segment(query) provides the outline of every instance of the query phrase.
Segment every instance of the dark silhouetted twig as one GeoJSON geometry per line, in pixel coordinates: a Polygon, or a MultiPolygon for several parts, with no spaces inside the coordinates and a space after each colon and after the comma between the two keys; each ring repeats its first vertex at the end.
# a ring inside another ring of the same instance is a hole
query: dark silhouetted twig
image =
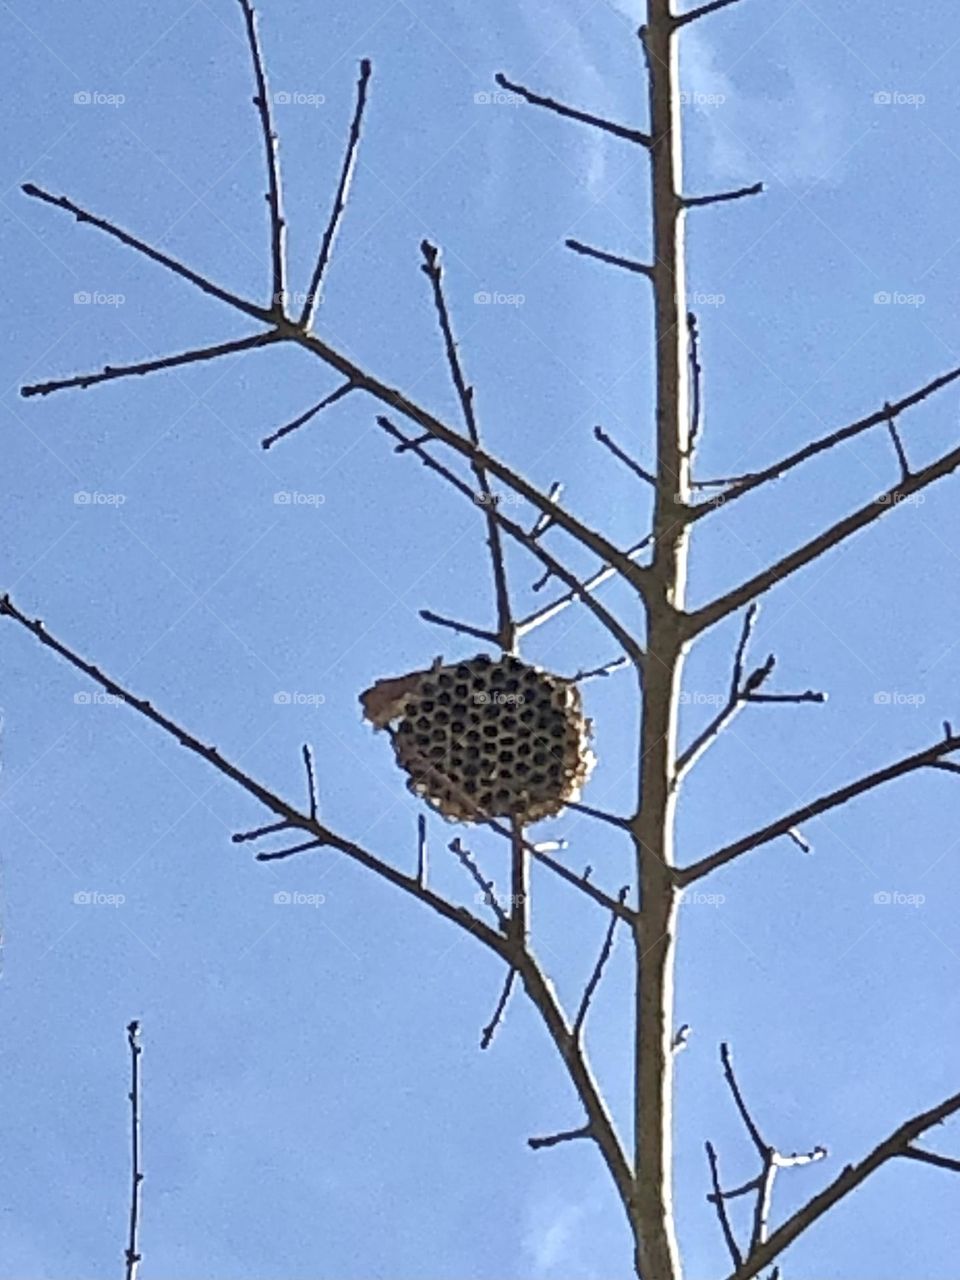
{"type": "Polygon", "coordinates": [[[498,85],[508,91],[517,94],[533,105],[541,106],[562,116],[597,128],[625,140],[647,147],[651,145],[651,139],[649,135],[641,131],[568,106],[554,99],[536,93],[517,83],[511,81],[501,73],[497,73],[495,79],[498,85]]]}
{"type": "Polygon", "coordinates": [[[248,0],[239,0],[244,17],[256,83],[256,94],[253,101],[258,110],[264,142],[268,177],[267,201],[270,213],[272,277],[272,308],[279,316],[284,313],[286,298],[285,271],[285,222],[282,210],[282,197],[277,148],[277,137],[272,125],[266,75],[258,36],[255,10],[248,0]]]}
{"type": "Polygon", "coordinates": [[[354,389],[354,384],[348,380],[308,410],[260,441],[263,450],[268,450],[280,440],[305,425],[323,410],[333,404],[354,389]]]}
{"type": "Polygon", "coordinates": [[[648,264],[600,249],[573,238],[567,238],[564,245],[580,255],[592,258],[643,276],[649,279],[653,277],[653,268],[648,264]]]}
{"type": "Polygon", "coordinates": [[[495,1033],[503,1018],[516,976],[517,970],[513,967],[509,967],[498,1002],[490,1021],[483,1029],[481,1036],[480,1048],[485,1051],[492,1042],[495,1033]]]}
{"type": "Polygon", "coordinates": [[[616,457],[627,466],[641,479],[654,488],[657,484],[656,477],[649,471],[636,461],[614,441],[610,435],[599,426],[594,427],[594,437],[610,451],[616,457]]]}
{"type": "Polygon", "coordinates": [[[131,1084],[128,1096],[131,1107],[131,1189],[128,1240],[125,1252],[126,1280],[136,1280],[142,1255],[139,1246],[139,1232],[142,1197],[142,1185],[144,1177],[141,1160],[141,1082],[140,1061],[142,1053],[140,1021],[134,1020],[127,1025],[127,1039],[131,1061],[131,1084]]]}
{"type": "Polygon", "coordinates": [[[299,321],[302,328],[309,329],[312,324],[321,295],[321,288],[341,219],[345,209],[357,156],[363,116],[367,98],[367,91],[372,69],[370,60],[364,57],[360,64],[360,72],[357,84],[357,98],[340,176],[332,210],[322,238],[317,260],[299,321]]]}

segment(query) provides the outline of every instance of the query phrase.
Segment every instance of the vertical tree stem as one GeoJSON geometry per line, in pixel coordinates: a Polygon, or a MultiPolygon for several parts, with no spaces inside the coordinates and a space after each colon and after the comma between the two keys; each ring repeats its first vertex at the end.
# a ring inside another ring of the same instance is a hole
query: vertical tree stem
{"type": "Polygon", "coordinates": [[[673,1216],[672,1186],[673,1024],[673,967],[678,896],[673,877],[677,716],[684,647],[679,621],[686,586],[687,530],[683,508],[689,493],[689,401],[683,236],[681,132],[677,44],[669,0],[647,0],[647,25],[641,31],[649,72],[656,371],[656,427],[657,461],[651,591],[648,597],[648,660],[643,683],[639,810],[631,824],[637,851],[640,913],[634,934],[637,967],[635,1049],[635,1223],[637,1271],[646,1280],[680,1280],[681,1266],[673,1216]]]}

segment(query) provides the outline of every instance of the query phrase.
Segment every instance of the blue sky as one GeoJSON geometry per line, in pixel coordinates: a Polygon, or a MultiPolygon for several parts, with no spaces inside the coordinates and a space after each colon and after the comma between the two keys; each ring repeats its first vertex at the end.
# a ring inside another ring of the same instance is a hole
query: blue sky
{"type": "MultiPolygon", "coordinates": [[[[502,977],[488,956],[360,869],[325,853],[264,867],[228,837],[264,819],[252,802],[127,710],[108,704],[22,632],[0,627],[3,714],[2,847],[0,1274],[13,1280],[69,1280],[118,1273],[127,1205],[126,1021],[144,1020],[145,1279],[310,1280],[606,1280],[629,1276],[629,1242],[598,1157],[579,1143],[533,1154],[526,1136],[579,1125],[580,1112],[534,1018],[517,1002],[489,1053],[476,1050],[502,977]],[[323,897],[316,905],[274,905],[278,891],[323,897]]],[[[404,865],[415,857],[416,809],[382,739],[361,723],[356,696],[374,680],[478,648],[419,622],[421,606],[490,625],[493,602],[477,512],[385,442],[369,402],[353,396],[266,456],[257,442],[335,386],[304,353],[275,351],[39,401],[19,399],[18,385],[242,335],[253,326],[116,244],[19,194],[26,179],[64,193],[256,300],[269,292],[262,156],[239,9],[233,0],[44,6],[14,0],[0,9],[7,58],[0,245],[6,274],[2,583],[50,628],[283,794],[301,795],[300,743],[315,746],[324,814],[337,829],[404,865]]],[[[564,251],[568,234],[638,258],[648,250],[646,160],[638,150],[523,106],[477,101],[499,69],[555,96],[643,126],[645,89],[630,6],[585,0],[487,5],[367,0],[337,7],[263,0],[261,24],[282,144],[292,276],[305,286],[340,162],[360,56],[375,62],[363,150],[317,329],[384,379],[449,417],[455,413],[417,247],[425,235],[444,249],[449,299],[488,443],[542,487],[562,478],[572,507],[626,545],[646,532],[648,497],[590,438],[595,422],[651,460],[651,305],[644,283],[564,251]]],[[[842,0],[746,0],[683,38],[688,190],[696,193],[765,179],[765,197],[691,215],[689,285],[701,318],[707,405],[702,476],[760,466],[960,363],[956,308],[960,16],[946,6],[842,0]]],[[[779,842],[718,873],[682,912],[677,1013],[695,1032],[678,1065],[677,1206],[689,1280],[723,1275],[725,1254],[706,1196],[703,1138],[713,1139],[731,1182],[752,1175],[751,1151],[723,1088],[716,1046],[731,1041],[745,1091],[770,1139],[786,1150],[828,1145],[830,1160],[780,1179],[776,1213],[784,1216],[902,1120],[958,1088],[957,780],[940,773],[905,779],[809,826],[812,856],[779,842]]],[[[777,653],[776,688],[829,690],[826,706],[751,707],[692,774],[679,818],[683,861],[935,739],[957,706],[958,478],[945,480],[774,592],[761,615],[753,653],[777,653]]],[[[784,1274],[828,1280],[930,1280],[955,1272],[957,1179],[904,1161],[883,1171],[787,1254],[784,1274]]],[[[702,603],[892,483],[897,462],[879,433],[843,448],[701,524],[694,542],[691,599],[702,603]]],[[[606,922],[540,876],[532,904],[542,960],[567,1002],[578,1000],[606,922]]],[[[631,804],[637,707],[628,675],[587,686],[600,762],[585,799],[624,813],[631,804]]],[[[629,969],[619,948],[590,1018],[591,1053],[623,1126],[629,1098],[629,969]]],[[[683,735],[695,734],[726,687],[739,621],[731,618],[697,646],[689,663],[683,735]]],[[[526,655],[564,673],[615,656],[589,617],[569,611],[531,636],[526,655]]],[[[626,845],[585,818],[544,823],[611,889],[630,877],[626,845]]],[[[910,460],[919,465],[956,444],[957,394],[949,390],[902,422],[910,460]]],[[[443,851],[454,830],[430,818],[436,886],[470,904],[473,890],[443,851]]],[[[539,570],[510,554],[522,609],[539,570]]],[[[473,845],[502,880],[502,849],[478,837],[473,845]]],[[[605,597],[635,624],[637,607],[614,587],[605,597]]],[[[930,1143],[960,1153],[956,1123],[930,1143]]],[[[593,563],[558,540],[574,567],[593,563]]]]}

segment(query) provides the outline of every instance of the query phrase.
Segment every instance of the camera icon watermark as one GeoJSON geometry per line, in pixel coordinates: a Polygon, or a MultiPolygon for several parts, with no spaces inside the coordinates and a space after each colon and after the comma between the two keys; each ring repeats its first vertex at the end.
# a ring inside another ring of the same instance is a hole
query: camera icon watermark
{"type": "Polygon", "coordinates": [[[78,91],[73,94],[73,101],[75,105],[89,105],[119,107],[127,100],[123,93],[107,93],[99,91],[78,91]]]}
{"type": "Polygon", "coordinates": [[[325,895],[318,893],[305,893],[297,891],[279,891],[273,894],[273,905],[310,906],[316,908],[325,904],[326,900],[325,895]]]}
{"type": "Polygon", "coordinates": [[[274,705],[319,707],[325,704],[325,697],[322,693],[291,691],[276,691],[273,696],[274,705]]]}

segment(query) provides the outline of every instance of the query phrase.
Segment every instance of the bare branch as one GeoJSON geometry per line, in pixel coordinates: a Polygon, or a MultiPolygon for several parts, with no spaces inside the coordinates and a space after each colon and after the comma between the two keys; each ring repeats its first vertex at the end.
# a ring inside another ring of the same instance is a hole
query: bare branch
{"type": "MultiPolygon", "coordinates": [[[[9,617],[30,632],[43,646],[52,650],[103,688],[166,732],[188,750],[203,759],[287,823],[311,833],[318,842],[339,851],[436,911],[441,917],[460,927],[518,970],[527,993],[556,1046],[589,1119],[591,1133],[607,1165],[628,1218],[633,1194],[632,1174],[616,1130],[582,1048],[575,1041],[557,997],[533,956],[527,950],[519,954],[511,941],[461,907],[452,904],[410,876],[292,807],[225,758],[215,747],[205,745],[143,699],[138,698],[48,633],[42,622],[25,616],[6,595],[0,597],[0,616],[9,617]]],[[[621,904],[616,904],[624,913],[630,910],[621,904]]]]}
{"type": "Polygon", "coordinates": [[[747,648],[760,608],[755,602],[746,612],[733,663],[731,682],[727,701],[703,730],[677,758],[674,775],[674,787],[678,786],[683,777],[704,752],[748,703],[786,703],[791,704],[822,703],[827,700],[826,694],[809,690],[801,693],[786,693],[766,694],[758,691],[773,672],[775,665],[774,655],[769,655],[763,664],[746,676],[744,670],[747,648]]]}
{"type": "Polygon", "coordinates": [[[960,1111],[960,1092],[946,1099],[935,1107],[908,1120],[855,1165],[847,1165],[834,1181],[792,1215],[759,1246],[745,1262],[730,1275],[729,1280],[752,1280],[779,1254],[836,1204],[852,1192],[889,1159],[902,1155],[928,1129],[960,1111]]]}
{"type": "Polygon", "coordinates": [[[766,185],[761,181],[748,186],[725,192],[695,197],[681,197],[681,203],[685,208],[700,207],[737,200],[742,198],[755,196],[763,193],[766,185]]]}
{"type": "Polygon", "coordinates": [[[318,795],[312,753],[309,745],[303,744],[302,753],[306,775],[309,807],[310,818],[314,820],[318,817],[318,795]]]}
{"type": "Polygon", "coordinates": [[[343,383],[331,393],[304,413],[261,440],[261,449],[268,450],[277,442],[306,424],[321,411],[333,404],[354,389],[354,384],[348,381],[343,383]]]}
{"type": "Polygon", "coordinates": [[[726,1209],[724,1194],[721,1189],[717,1154],[711,1142],[707,1141],[705,1147],[710,1168],[713,1191],[713,1196],[708,1198],[714,1204],[723,1235],[734,1266],[738,1269],[742,1264],[742,1255],[733,1232],[726,1209]]]}
{"type": "Polygon", "coordinates": [[[260,862],[279,861],[306,851],[323,847],[327,842],[321,839],[313,838],[293,846],[277,850],[265,851],[256,854],[256,860],[260,862]]]}
{"type": "Polygon", "coordinates": [[[960,1172],[960,1160],[948,1157],[911,1146],[897,1154],[899,1155],[954,1172],[960,1172]]]}
{"type": "Polygon", "coordinates": [[[572,676],[563,678],[570,684],[579,684],[597,678],[607,678],[614,672],[622,669],[629,663],[626,656],[622,655],[607,663],[593,669],[581,670],[572,676]]]}
{"type": "Polygon", "coordinates": [[[520,96],[533,105],[541,106],[560,115],[592,126],[626,140],[648,148],[652,142],[651,136],[643,132],[568,106],[548,97],[537,94],[521,85],[508,80],[502,73],[497,73],[495,77],[496,83],[506,90],[520,96]]]}
{"type": "Polygon", "coordinates": [[[614,826],[619,829],[624,830],[629,828],[629,821],[625,818],[611,814],[579,802],[569,802],[566,807],[614,826]]]}
{"type": "MultiPolygon", "coordinates": [[[[581,583],[535,539],[521,526],[505,515],[497,504],[492,509],[499,525],[508,535],[525,547],[557,577],[571,588],[571,598],[581,598],[588,609],[604,627],[620,644],[638,668],[642,667],[645,653],[626,629],[601,605],[589,593],[589,586],[581,583]]],[[[417,445],[406,437],[385,415],[377,415],[377,424],[394,438],[407,443],[410,449],[428,469],[443,477],[449,484],[474,503],[475,495],[468,485],[446,467],[426,452],[422,445],[417,445]]],[[[517,625],[517,636],[524,634],[523,623],[517,625]]]]}
{"type": "Polygon", "coordinates": [[[224,356],[273,344],[278,341],[279,335],[274,331],[262,333],[152,360],[123,366],[106,366],[99,371],[22,387],[19,394],[25,398],[44,396],[60,390],[75,388],[85,389],[96,384],[132,376],[140,376],[160,371],[215,359],[224,356]]]}
{"type": "Polygon", "coordinates": [[[724,1076],[730,1090],[739,1113],[755,1147],[762,1158],[766,1158],[772,1150],[763,1138],[745,1103],[733,1070],[729,1046],[724,1042],[720,1048],[720,1053],[724,1076]]]}
{"type": "Polygon", "coordinates": [[[480,1045],[481,1050],[486,1050],[491,1044],[496,1031],[503,1018],[516,976],[516,969],[510,966],[498,1002],[490,1022],[483,1028],[480,1045]]]}
{"type": "Polygon", "coordinates": [[[318,256],[299,321],[304,330],[311,327],[321,296],[321,290],[324,274],[328,265],[337,233],[345,208],[357,156],[363,115],[366,103],[367,91],[372,69],[370,59],[364,58],[360,63],[356,105],[348,137],[348,142],[332,210],[322,238],[318,256]]]}
{"type": "MultiPolygon", "coordinates": [[[[729,1195],[741,1194],[748,1190],[756,1190],[752,1231],[748,1256],[752,1257],[757,1248],[766,1240],[774,1185],[777,1173],[781,1169],[797,1167],[815,1162],[825,1157],[827,1153],[825,1148],[818,1146],[812,1152],[784,1155],[765,1141],[745,1102],[733,1069],[729,1046],[723,1043],[720,1052],[724,1075],[742,1119],[760,1158],[762,1172],[746,1187],[742,1187],[729,1195]]],[[[715,1193],[719,1210],[723,1194],[715,1184],[715,1193]]]]}
{"type": "Polygon", "coordinates": [[[448,849],[455,854],[460,862],[480,889],[483,903],[493,912],[503,933],[507,934],[509,923],[507,913],[503,910],[498,900],[494,881],[487,879],[480,870],[471,851],[463,843],[460,837],[455,837],[448,845],[448,849]]]}
{"type": "Polygon", "coordinates": [[[277,150],[277,136],[272,127],[267,83],[257,30],[256,13],[248,0],[239,0],[244,16],[257,89],[253,102],[258,109],[265,148],[268,182],[267,200],[270,213],[272,276],[272,309],[279,315],[284,314],[286,296],[285,275],[285,222],[282,211],[282,201],[277,150]]]}
{"type": "Polygon", "coordinates": [[[237,844],[257,841],[265,836],[290,829],[290,823],[284,819],[248,831],[235,833],[231,836],[231,841],[237,844]]]}
{"type": "Polygon", "coordinates": [[[102,219],[93,216],[64,197],[53,197],[31,183],[23,187],[25,193],[72,213],[80,222],[87,222],[170,269],[208,294],[274,328],[278,336],[299,346],[326,363],[357,389],[365,391],[417,424],[436,439],[498,479],[590,549],[643,594],[650,575],[645,567],[633,563],[631,557],[542,493],[517,473],[397,391],[366,372],[324,341],[291,322],[222,289],[178,262],[102,219]]]}
{"type": "MultiPolygon", "coordinates": [[[[191,752],[203,759],[292,827],[302,829],[323,845],[336,849],[433,909],[444,918],[463,929],[503,958],[507,958],[505,941],[497,932],[462,908],[454,905],[383,860],[302,813],[248,775],[227,759],[214,746],[208,746],[153,707],[149,701],[137,697],[47,632],[42,622],[28,617],[15,606],[7,594],[0,598],[0,617],[8,617],[30,632],[43,646],[52,650],[103,688],[149,720],[191,752]]],[[[270,855],[261,855],[261,860],[268,860],[270,855]]]]}
{"type": "Polygon", "coordinates": [[[427,823],[425,814],[420,813],[418,817],[418,845],[417,868],[417,881],[422,887],[426,882],[427,878],[428,864],[427,823]]]}
{"type": "MultiPolygon", "coordinates": [[[[553,526],[554,521],[551,515],[540,513],[530,530],[530,538],[539,538],[553,526]]],[[[548,495],[550,501],[558,503],[565,487],[562,482],[556,481],[551,485],[548,495]]]]}
{"type": "Polygon", "coordinates": [[[588,1124],[574,1130],[566,1131],[544,1137],[536,1137],[528,1139],[528,1146],[535,1151],[555,1146],[567,1141],[589,1138],[593,1136],[591,1128],[588,1124]]]}
{"type": "Polygon", "coordinates": [[[699,609],[688,614],[686,620],[687,634],[692,637],[773,587],[911,497],[939,479],[950,474],[960,466],[960,447],[957,447],[888,490],[744,583],[699,609]]]}
{"type": "Polygon", "coordinates": [[[438,626],[452,630],[458,634],[467,635],[492,644],[498,644],[498,637],[493,632],[451,619],[446,618],[429,610],[421,609],[418,614],[423,620],[438,626]]]}
{"type": "Polygon", "coordinates": [[[95,227],[159,264],[198,287],[201,291],[224,302],[247,315],[267,325],[275,324],[276,318],[272,311],[253,304],[219,287],[169,256],[155,249],[111,223],[88,212],[75,204],[65,196],[56,197],[31,182],[21,186],[24,194],[72,214],[79,223],[85,223],[95,227]]]}
{"type": "Polygon", "coordinates": [[[131,1084],[128,1096],[131,1106],[131,1189],[128,1243],[125,1252],[126,1280],[137,1280],[139,1266],[142,1256],[139,1246],[139,1224],[141,1211],[143,1175],[141,1161],[141,1102],[140,1059],[142,1052],[139,1021],[133,1020],[127,1026],[127,1039],[131,1060],[131,1084]]]}
{"type": "MultiPolygon", "coordinates": [[[[599,984],[603,971],[612,951],[615,930],[618,920],[617,913],[611,913],[611,918],[596,964],[588,981],[574,1022],[572,1031],[575,1041],[580,1039],[584,1023],[593,997],[599,984]]],[[[618,902],[623,906],[629,891],[628,886],[623,886],[618,893],[618,902]]]]}
{"type": "Polygon", "coordinates": [[[594,427],[594,437],[610,451],[616,457],[633,471],[637,476],[656,489],[657,478],[649,471],[638,463],[628,454],[599,426],[594,427]]]}
{"type": "Polygon", "coordinates": [[[890,413],[886,424],[895,450],[900,468],[902,481],[909,479],[911,472],[905,450],[897,428],[894,414],[890,405],[885,403],[885,407],[890,413]]]}
{"type": "MultiPolygon", "coordinates": [[[[886,425],[890,419],[922,402],[939,390],[960,379],[960,366],[932,380],[917,390],[892,403],[886,403],[882,409],[832,432],[816,440],[764,469],[730,481],[731,486],[724,495],[724,506],[763,484],[781,477],[796,466],[841,443],[877,426],[886,425]]],[[[691,508],[687,518],[693,521],[719,508],[716,503],[705,502],[691,508]]]]}
{"type": "MultiPolygon", "coordinates": [[[[434,302],[444,341],[447,360],[469,438],[474,447],[479,448],[481,441],[474,405],[474,388],[465,381],[442,284],[443,269],[440,263],[439,250],[425,239],[421,245],[424,262],[421,268],[431,282],[434,302]]],[[[471,465],[484,501],[487,527],[487,540],[491,558],[497,611],[497,642],[504,652],[513,652],[516,640],[516,630],[511,609],[503,551],[493,495],[485,468],[473,461],[471,465]]]]}
{"type": "MultiPolygon", "coordinates": [[[[587,595],[615,575],[616,571],[611,565],[605,565],[581,584],[548,603],[518,622],[518,636],[523,636],[556,616],[572,603],[579,601],[587,604],[587,595]]],[[[649,547],[653,536],[649,535],[628,550],[626,554],[631,560],[649,547]]]]}
{"type": "Polygon", "coordinates": [[[653,268],[648,264],[603,250],[586,244],[574,238],[568,238],[565,242],[566,247],[583,256],[594,258],[607,264],[616,266],[647,278],[653,279],[653,268]]]}
{"type": "Polygon", "coordinates": [[[529,852],[532,847],[524,838],[522,823],[514,817],[510,825],[511,847],[511,894],[509,928],[510,935],[516,948],[526,950],[528,943],[530,908],[529,852]]]}
{"type": "Polygon", "coordinates": [[[725,8],[738,0],[710,0],[710,2],[682,15],[677,16],[674,21],[675,27],[679,29],[712,13],[725,8]]]}
{"type": "Polygon", "coordinates": [[[699,331],[697,317],[693,311],[687,311],[687,318],[691,392],[691,416],[688,448],[691,458],[697,446],[702,425],[702,389],[703,369],[700,361],[699,344],[699,331]]]}
{"type": "Polygon", "coordinates": [[[678,1053],[685,1049],[693,1030],[689,1024],[683,1023],[677,1030],[674,1035],[671,1043],[671,1047],[674,1053],[678,1053]]]}
{"type": "MultiPolygon", "coordinates": [[[[960,736],[949,736],[933,746],[868,775],[811,802],[757,831],[676,872],[677,884],[686,886],[742,855],[787,834],[800,843],[794,828],[810,819],[837,807],[878,786],[921,768],[935,766],[943,756],[960,749],[960,736]]],[[[802,841],[801,846],[809,852],[809,845],[802,841]]]]}

